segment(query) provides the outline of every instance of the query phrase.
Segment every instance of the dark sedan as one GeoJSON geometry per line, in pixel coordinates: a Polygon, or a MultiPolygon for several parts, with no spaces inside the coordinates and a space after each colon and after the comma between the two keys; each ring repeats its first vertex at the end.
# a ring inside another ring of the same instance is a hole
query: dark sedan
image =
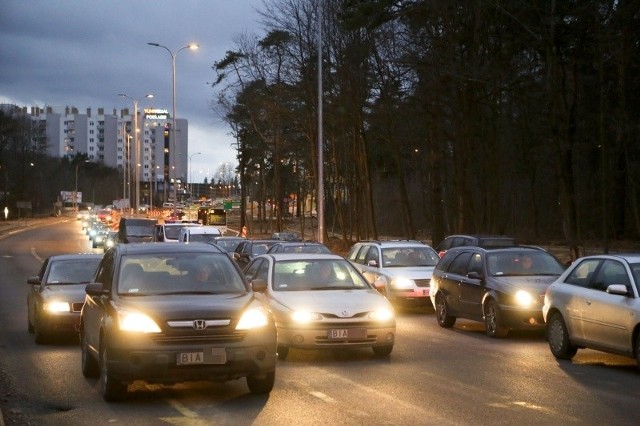
{"type": "Polygon", "coordinates": [[[545,325],[542,316],[542,309],[546,288],[565,270],[559,261],[543,249],[531,247],[521,247],[486,249],[478,247],[465,246],[448,250],[436,266],[431,280],[430,297],[435,308],[437,321],[441,327],[449,328],[454,325],[458,317],[484,322],[488,337],[505,337],[511,329],[544,330],[545,325]]]}
{"type": "Polygon", "coordinates": [[[77,335],[80,318],[80,314],[85,298],[85,287],[93,278],[102,254],[81,254],[55,255],[47,258],[41,267],[38,275],[28,278],[27,282],[30,287],[27,297],[28,319],[28,331],[34,333],[36,343],[42,344],[55,335],[77,335]]]}
{"type": "Polygon", "coordinates": [[[225,251],[215,245],[203,243],[178,244],[172,243],[133,243],[117,245],[105,253],[96,273],[96,281],[86,287],[86,301],[82,312],[80,329],[82,372],[85,377],[99,377],[99,390],[106,402],[124,398],[129,384],[137,380],[163,384],[202,380],[221,381],[245,378],[251,393],[269,393],[274,386],[276,363],[276,327],[273,319],[254,292],[266,290],[266,282],[248,283],[225,251]]]}

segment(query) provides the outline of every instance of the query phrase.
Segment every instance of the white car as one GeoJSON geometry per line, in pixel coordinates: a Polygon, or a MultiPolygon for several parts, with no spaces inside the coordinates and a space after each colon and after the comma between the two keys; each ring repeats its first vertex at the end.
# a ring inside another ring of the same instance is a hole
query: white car
{"type": "Polygon", "coordinates": [[[222,236],[222,232],[217,227],[213,226],[197,226],[193,227],[185,227],[180,230],[179,241],[184,243],[193,242],[215,242],[215,238],[222,236]]]}
{"type": "Polygon", "coordinates": [[[264,280],[268,283],[263,297],[275,320],[278,333],[278,356],[282,361],[287,357],[290,348],[307,349],[336,349],[348,347],[371,347],[376,356],[388,356],[392,351],[395,341],[396,325],[393,307],[385,297],[368,283],[352,264],[340,256],[332,254],[289,254],[280,253],[261,255],[253,259],[243,271],[249,281],[264,280]]]}
{"type": "Polygon", "coordinates": [[[355,244],[348,253],[347,258],[365,277],[372,284],[381,291],[393,302],[402,302],[410,304],[430,305],[430,283],[434,268],[439,259],[437,252],[428,245],[418,241],[404,240],[394,240],[392,241],[362,241],[355,244]]]}
{"type": "Polygon", "coordinates": [[[580,348],[589,348],[635,358],[640,366],[640,254],[626,254],[624,255],[594,255],[577,259],[546,291],[543,309],[543,315],[546,323],[549,346],[552,353],[557,359],[572,359],[580,348]]]}

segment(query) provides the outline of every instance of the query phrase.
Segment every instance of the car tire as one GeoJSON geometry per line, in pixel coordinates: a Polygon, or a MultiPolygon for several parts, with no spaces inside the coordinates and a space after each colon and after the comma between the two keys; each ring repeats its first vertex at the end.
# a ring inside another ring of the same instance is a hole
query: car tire
{"type": "Polygon", "coordinates": [[[256,394],[268,394],[273,389],[275,381],[275,371],[267,373],[264,377],[258,378],[254,375],[247,376],[246,379],[248,387],[251,393],[256,394]]]}
{"type": "Polygon", "coordinates": [[[393,345],[386,345],[382,346],[373,346],[372,349],[376,357],[386,357],[390,355],[393,349],[393,345]]]}
{"type": "MultiPolygon", "coordinates": [[[[547,338],[550,349],[555,358],[560,359],[568,360],[573,358],[577,352],[577,347],[571,343],[565,321],[559,312],[554,312],[549,318],[547,322],[547,338]]],[[[638,355],[638,349],[636,346],[636,355],[638,355]]]]}
{"type": "Polygon", "coordinates": [[[102,344],[100,352],[100,371],[99,386],[100,392],[104,400],[108,402],[112,402],[121,400],[127,392],[127,388],[128,386],[115,378],[109,368],[108,348],[102,344]]]}
{"type": "Polygon", "coordinates": [[[81,363],[82,373],[84,377],[89,378],[95,378],[99,377],[100,373],[100,367],[97,361],[91,354],[89,350],[87,341],[83,330],[80,335],[81,357],[81,363]]]}
{"type": "Polygon", "coordinates": [[[499,338],[506,337],[508,333],[508,328],[503,327],[499,324],[501,324],[501,314],[500,309],[496,301],[490,298],[485,305],[484,314],[486,333],[488,337],[495,338],[499,338]]]}
{"type": "Polygon", "coordinates": [[[446,301],[444,297],[441,293],[436,293],[436,299],[435,308],[436,318],[439,325],[444,328],[448,328],[453,327],[456,321],[456,317],[450,316],[446,301]]]}
{"type": "Polygon", "coordinates": [[[278,345],[277,348],[277,355],[279,360],[283,361],[287,358],[289,351],[289,347],[282,345],[278,345]]]}

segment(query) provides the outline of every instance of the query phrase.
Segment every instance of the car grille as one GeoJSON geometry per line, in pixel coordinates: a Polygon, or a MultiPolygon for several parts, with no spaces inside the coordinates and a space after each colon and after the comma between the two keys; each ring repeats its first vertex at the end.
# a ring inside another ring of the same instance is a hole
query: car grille
{"type": "Polygon", "coordinates": [[[152,338],[158,344],[216,344],[239,342],[243,340],[247,333],[246,331],[237,331],[228,325],[232,322],[228,319],[210,319],[201,321],[205,328],[199,329],[195,329],[196,322],[192,320],[187,320],[167,321],[167,327],[164,332],[153,335],[152,338]]]}
{"type": "Polygon", "coordinates": [[[84,304],[83,302],[81,303],[72,303],[72,312],[81,312],[82,308],[84,304]]]}
{"type": "Polygon", "coordinates": [[[429,287],[430,285],[430,279],[416,279],[414,281],[417,287],[429,287]]]}

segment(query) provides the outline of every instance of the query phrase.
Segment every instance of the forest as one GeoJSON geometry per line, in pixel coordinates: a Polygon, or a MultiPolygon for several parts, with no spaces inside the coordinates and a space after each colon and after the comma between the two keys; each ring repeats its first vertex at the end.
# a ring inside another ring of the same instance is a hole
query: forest
{"type": "Polygon", "coordinates": [[[321,187],[326,231],[348,242],[390,235],[405,238],[428,238],[435,242],[452,233],[508,234],[527,241],[552,240],[566,243],[576,256],[583,241],[595,240],[605,247],[613,240],[637,240],[640,235],[640,167],[639,120],[640,2],[636,0],[511,0],[429,1],[407,0],[267,0],[260,11],[263,35],[239,34],[232,49],[213,63],[212,110],[227,121],[236,137],[243,199],[256,200],[267,215],[267,205],[275,204],[278,223],[288,210],[281,204],[294,199],[300,212],[321,187]]]}

